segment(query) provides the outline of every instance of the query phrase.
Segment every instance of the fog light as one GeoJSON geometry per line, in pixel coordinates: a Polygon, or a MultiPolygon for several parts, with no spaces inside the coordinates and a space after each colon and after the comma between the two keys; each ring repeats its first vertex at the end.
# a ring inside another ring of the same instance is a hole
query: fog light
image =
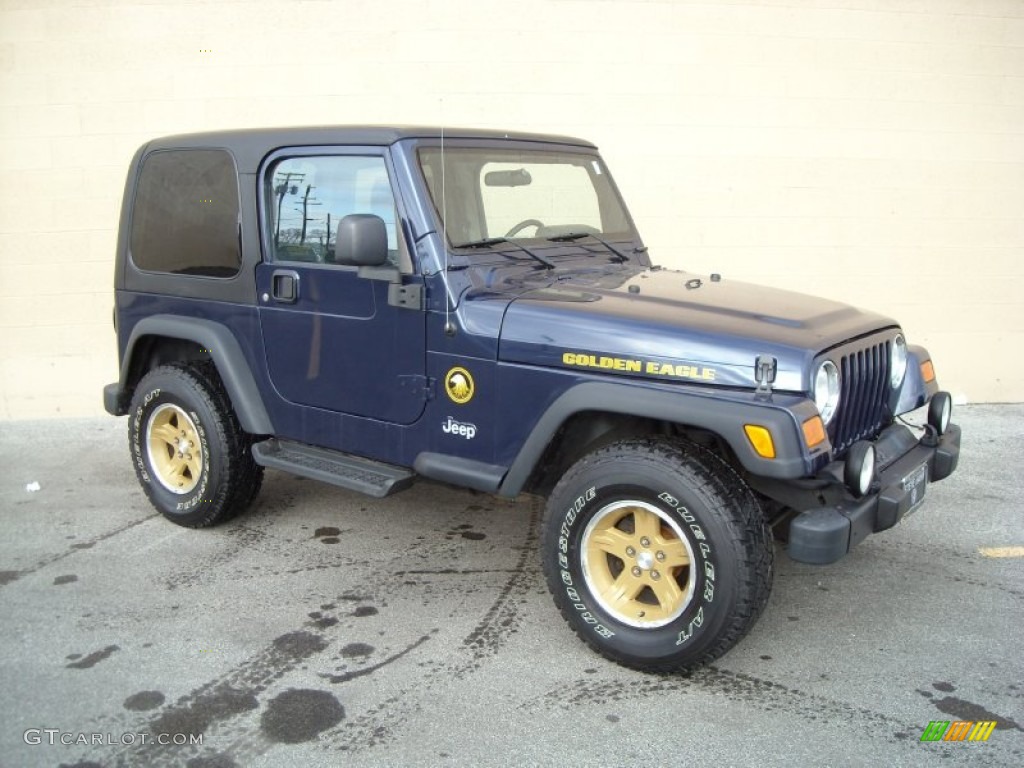
{"type": "Polygon", "coordinates": [[[845,482],[850,491],[857,497],[864,496],[870,489],[875,476],[876,457],[874,445],[866,441],[859,441],[852,445],[848,453],[844,470],[844,476],[845,482]]]}
{"type": "Polygon", "coordinates": [[[943,435],[949,426],[952,410],[952,397],[948,392],[940,391],[933,396],[929,405],[928,416],[928,422],[937,432],[939,436],[943,435]]]}

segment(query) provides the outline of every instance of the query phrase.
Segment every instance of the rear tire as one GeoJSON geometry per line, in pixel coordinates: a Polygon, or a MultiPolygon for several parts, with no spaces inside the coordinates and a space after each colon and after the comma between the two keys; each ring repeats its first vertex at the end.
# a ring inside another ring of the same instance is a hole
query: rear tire
{"type": "Polygon", "coordinates": [[[262,482],[263,468],[255,463],[251,452],[252,438],[241,429],[216,370],[211,363],[187,365],[177,363],[156,368],[144,376],[135,390],[129,413],[129,445],[139,482],[153,506],[171,522],[190,528],[211,526],[228,520],[246,509],[257,494],[262,482]]]}
{"type": "Polygon", "coordinates": [[[601,654],[623,665],[653,672],[684,670],[706,663],[724,654],[747,633],[769,600],[773,570],[773,544],[758,501],[742,479],[720,458],[699,446],[660,438],[626,440],[605,447],[579,460],[556,486],[547,504],[541,544],[545,574],[556,604],[567,622],[584,641],[601,654]]]}

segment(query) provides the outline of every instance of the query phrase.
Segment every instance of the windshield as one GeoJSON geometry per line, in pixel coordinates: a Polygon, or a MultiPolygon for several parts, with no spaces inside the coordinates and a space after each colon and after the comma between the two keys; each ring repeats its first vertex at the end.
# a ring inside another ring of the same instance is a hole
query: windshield
{"type": "Polygon", "coordinates": [[[418,151],[419,161],[438,215],[447,214],[446,230],[449,243],[457,246],[494,238],[543,239],[578,233],[598,234],[608,237],[632,237],[628,217],[599,158],[594,155],[562,151],[549,151],[453,148],[446,146],[444,152],[444,188],[442,196],[441,148],[428,148],[418,151]]]}

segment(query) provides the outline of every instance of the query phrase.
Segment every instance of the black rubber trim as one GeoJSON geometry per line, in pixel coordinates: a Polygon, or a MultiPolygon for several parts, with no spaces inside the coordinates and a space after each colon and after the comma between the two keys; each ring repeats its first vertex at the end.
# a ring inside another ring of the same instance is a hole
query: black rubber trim
{"type": "Polygon", "coordinates": [[[288,441],[281,441],[272,438],[252,445],[252,455],[258,464],[363,493],[379,499],[408,488],[415,478],[413,473],[404,468],[329,449],[288,441]]]}
{"type": "Polygon", "coordinates": [[[115,382],[104,386],[103,395],[104,408],[110,415],[117,416],[121,416],[127,414],[129,407],[129,401],[124,390],[119,382],[115,382]]]}
{"type": "Polygon", "coordinates": [[[925,439],[917,443],[903,455],[891,461],[880,477],[880,483],[877,491],[860,499],[846,498],[831,506],[806,510],[794,518],[790,524],[788,540],[788,553],[791,559],[808,564],[829,564],[839,560],[870,534],[880,532],[892,527],[903,518],[913,505],[912,493],[903,486],[902,480],[917,467],[927,463],[929,470],[929,482],[936,482],[948,476],[957,466],[961,429],[952,423],[937,445],[928,445],[925,439]]]}
{"type": "Polygon", "coordinates": [[[873,497],[867,497],[848,507],[844,513],[835,508],[821,508],[804,511],[790,523],[787,553],[790,558],[798,562],[813,564],[829,564],[837,561],[847,554],[850,548],[851,518],[860,516],[865,510],[869,511],[877,505],[873,497]]]}
{"type": "Polygon", "coordinates": [[[937,482],[951,475],[957,469],[960,448],[961,430],[958,425],[950,424],[941,438],[930,466],[930,482],[937,482]]]}
{"type": "Polygon", "coordinates": [[[902,424],[892,424],[883,431],[874,442],[876,453],[876,471],[882,472],[908,452],[917,446],[919,440],[909,428],[902,424]]]}
{"type": "Polygon", "coordinates": [[[221,324],[206,320],[170,315],[154,315],[140,320],[133,329],[126,348],[121,369],[121,387],[127,379],[135,344],[143,336],[161,336],[192,341],[207,349],[224,384],[242,428],[250,434],[274,434],[274,428],[265,407],[258,387],[253,377],[237,339],[229,329],[221,324]]]}
{"type": "Polygon", "coordinates": [[[507,467],[492,465],[464,458],[437,453],[424,452],[415,457],[414,470],[419,474],[432,479],[475,490],[492,493],[496,491],[507,471],[507,467]]]}
{"type": "Polygon", "coordinates": [[[797,396],[776,396],[771,401],[759,400],[753,392],[737,392],[729,390],[689,390],[679,387],[670,390],[639,387],[636,383],[627,384],[587,382],[575,386],[560,396],[541,417],[521,449],[499,489],[501,496],[513,497],[519,493],[560,426],[574,414],[585,411],[600,411],[668,421],[713,432],[728,442],[745,469],[756,475],[775,478],[798,478],[812,473],[814,457],[804,447],[801,430],[802,421],[818,414],[812,402],[797,396]],[[747,423],[759,424],[770,429],[774,438],[777,459],[765,459],[755,453],[742,427],[747,423]]]}

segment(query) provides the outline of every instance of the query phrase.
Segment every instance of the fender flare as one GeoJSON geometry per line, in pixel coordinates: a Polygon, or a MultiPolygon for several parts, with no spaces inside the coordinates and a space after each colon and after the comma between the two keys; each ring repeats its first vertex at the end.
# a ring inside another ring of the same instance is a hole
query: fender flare
{"type": "Polygon", "coordinates": [[[755,475],[784,479],[801,477],[812,473],[817,457],[832,449],[827,440],[812,452],[805,447],[802,436],[802,422],[818,414],[813,403],[802,396],[776,393],[769,399],[760,398],[753,392],[732,390],[639,388],[635,383],[630,385],[600,382],[585,382],[572,387],[557,398],[538,420],[506,475],[498,491],[502,496],[515,496],[521,491],[559,428],[573,415],[587,411],[599,411],[666,421],[707,430],[716,434],[728,443],[745,469],[755,475]],[[769,427],[775,444],[776,459],[765,459],[755,452],[743,429],[745,423],[769,427]]]}
{"type": "Polygon", "coordinates": [[[153,315],[140,320],[132,329],[122,362],[120,375],[122,388],[127,381],[135,346],[140,339],[147,336],[160,336],[191,341],[208,350],[227,392],[240,424],[245,431],[251,434],[274,434],[274,430],[259,389],[236,337],[226,326],[208,320],[170,315],[153,315]]]}
{"type": "Polygon", "coordinates": [[[924,381],[920,367],[923,362],[931,360],[931,356],[923,346],[915,345],[908,345],[908,364],[906,376],[899,393],[893,412],[898,415],[924,406],[939,389],[937,378],[928,383],[924,381]]]}

